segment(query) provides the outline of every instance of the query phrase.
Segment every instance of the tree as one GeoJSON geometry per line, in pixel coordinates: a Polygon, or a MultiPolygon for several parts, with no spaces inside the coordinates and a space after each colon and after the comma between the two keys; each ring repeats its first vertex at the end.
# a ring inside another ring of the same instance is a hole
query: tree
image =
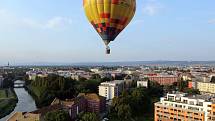
{"type": "Polygon", "coordinates": [[[53,97],[54,99],[55,97],[63,100],[73,98],[76,94],[75,86],[76,82],[73,80],[69,78],[65,78],[57,75],[51,74],[46,77],[37,77],[34,82],[33,80],[29,86],[31,91],[31,93],[35,96],[33,96],[36,102],[36,105],[39,107],[47,106],[50,105],[51,101],[53,101],[53,97]]]}
{"type": "Polygon", "coordinates": [[[150,107],[149,106],[150,102],[151,104],[150,98],[146,93],[146,89],[144,88],[137,88],[133,90],[131,94],[131,101],[130,103],[132,111],[133,115],[132,113],[133,116],[137,116],[147,112],[150,107]]]}
{"type": "Polygon", "coordinates": [[[214,75],[211,79],[211,82],[214,83],[215,83],[215,77],[214,75]]]}
{"type": "Polygon", "coordinates": [[[186,88],[184,91],[184,92],[189,94],[190,95],[195,95],[200,94],[200,91],[197,89],[192,89],[186,88]]]}
{"type": "Polygon", "coordinates": [[[81,117],[81,120],[79,121],[99,121],[99,120],[96,114],[95,113],[91,113],[87,112],[88,113],[84,113],[81,117]]]}
{"type": "Polygon", "coordinates": [[[126,121],[130,121],[134,120],[139,117],[145,116],[149,116],[149,115],[153,117],[153,115],[154,103],[158,101],[161,96],[163,96],[163,90],[162,86],[155,82],[151,82],[149,88],[136,88],[130,91],[124,91],[119,97],[115,97],[112,102],[110,110],[108,116],[111,119],[109,120],[126,121]]]}
{"type": "Polygon", "coordinates": [[[178,85],[178,90],[182,92],[188,87],[188,81],[184,81],[180,80],[179,79],[178,83],[177,87],[178,85]]]}
{"type": "Polygon", "coordinates": [[[128,93],[124,91],[121,96],[114,98],[111,106],[111,111],[113,111],[109,113],[113,113],[109,115],[113,115],[118,117],[116,118],[119,119],[121,121],[130,121],[132,118],[132,108],[130,106],[131,100],[130,96],[131,97],[128,93]]]}
{"type": "Polygon", "coordinates": [[[122,104],[120,105],[119,105],[117,114],[119,118],[120,117],[121,117],[121,121],[131,121],[131,109],[130,105],[126,104],[122,104]]]}
{"type": "Polygon", "coordinates": [[[70,121],[71,120],[69,115],[66,111],[60,110],[59,111],[55,111],[49,112],[44,116],[44,118],[45,116],[44,121],[70,121]]]}
{"type": "Polygon", "coordinates": [[[13,87],[14,83],[13,84],[13,79],[8,77],[4,79],[3,82],[3,88],[9,88],[13,87]]]}
{"type": "Polygon", "coordinates": [[[100,79],[102,77],[98,74],[93,74],[91,78],[92,79],[100,79]]]}
{"type": "Polygon", "coordinates": [[[109,77],[105,77],[100,79],[102,83],[103,82],[107,82],[113,80],[112,77],[108,78],[109,77]]]}
{"type": "Polygon", "coordinates": [[[97,88],[100,84],[100,79],[96,80],[96,79],[93,80],[79,81],[77,85],[76,84],[76,89],[77,89],[79,93],[98,93],[98,88],[97,88]]]}

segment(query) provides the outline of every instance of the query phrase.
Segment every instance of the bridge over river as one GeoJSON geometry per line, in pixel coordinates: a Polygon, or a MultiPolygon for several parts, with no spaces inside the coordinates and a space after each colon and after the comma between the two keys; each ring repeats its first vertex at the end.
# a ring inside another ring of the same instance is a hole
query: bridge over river
{"type": "Polygon", "coordinates": [[[23,88],[25,86],[25,82],[20,80],[16,80],[18,81],[14,81],[14,88],[23,88]]]}

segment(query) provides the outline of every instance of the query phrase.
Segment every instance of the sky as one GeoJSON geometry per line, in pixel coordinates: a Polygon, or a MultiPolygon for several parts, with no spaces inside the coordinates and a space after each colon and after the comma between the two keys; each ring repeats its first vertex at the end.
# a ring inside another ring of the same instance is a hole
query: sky
{"type": "Polygon", "coordinates": [[[196,60],[215,60],[215,6],[215,0],[137,0],[137,8],[135,16],[132,21],[120,35],[110,45],[112,51],[110,56],[105,54],[105,47],[100,37],[89,23],[85,16],[82,4],[82,0],[0,0],[0,65],[7,64],[8,61],[13,64],[38,63],[65,63],[88,62],[102,62],[125,61],[135,61],[166,60],[185,60],[189,61],[196,60]]]}

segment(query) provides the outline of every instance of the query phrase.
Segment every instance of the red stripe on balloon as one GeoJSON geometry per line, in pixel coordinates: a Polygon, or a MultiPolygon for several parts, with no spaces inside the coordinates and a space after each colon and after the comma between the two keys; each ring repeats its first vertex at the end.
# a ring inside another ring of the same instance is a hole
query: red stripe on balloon
{"type": "Polygon", "coordinates": [[[110,3],[115,4],[119,4],[119,1],[121,0],[112,0],[112,2],[110,3]]]}
{"type": "Polygon", "coordinates": [[[102,18],[110,18],[110,13],[101,13],[100,16],[102,18]]]}

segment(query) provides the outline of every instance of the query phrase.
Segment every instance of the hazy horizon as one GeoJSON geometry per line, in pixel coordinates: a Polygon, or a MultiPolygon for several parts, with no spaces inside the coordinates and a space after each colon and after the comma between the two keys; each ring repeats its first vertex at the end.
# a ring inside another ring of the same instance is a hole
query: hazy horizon
{"type": "MultiPolygon", "coordinates": [[[[115,66],[122,65],[150,65],[157,64],[164,65],[162,64],[171,65],[190,65],[195,64],[212,65],[210,64],[215,65],[215,60],[208,60],[210,61],[204,60],[194,60],[190,61],[184,60],[150,60],[145,61],[143,60],[138,60],[134,61],[99,61],[83,62],[36,62],[18,63],[9,62],[10,65],[11,66],[68,66],[66,65],[70,66],[86,65],[90,66],[90,65],[94,66],[97,65],[117,65],[115,66]]],[[[0,62],[0,67],[9,65],[8,64],[8,62],[1,64],[0,62]]]]}
{"type": "Polygon", "coordinates": [[[215,33],[214,35],[215,29],[215,1],[213,0],[198,1],[194,0],[176,0],[172,1],[162,0],[137,0],[137,9],[135,17],[126,29],[117,37],[115,41],[110,44],[112,50],[111,55],[105,55],[105,48],[101,39],[86,19],[82,5],[82,0],[75,1],[67,0],[31,0],[33,1],[25,0],[20,1],[12,0],[1,0],[0,5],[0,65],[7,65],[8,61],[12,64],[37,63],[45,62],[50,63],[69,63],[104,62],[133,61],[155,60],[180,60],[185,61],[200,60],[211,61],[215,60],[215,56],[213,54],[215,51],[215,33]]]}

